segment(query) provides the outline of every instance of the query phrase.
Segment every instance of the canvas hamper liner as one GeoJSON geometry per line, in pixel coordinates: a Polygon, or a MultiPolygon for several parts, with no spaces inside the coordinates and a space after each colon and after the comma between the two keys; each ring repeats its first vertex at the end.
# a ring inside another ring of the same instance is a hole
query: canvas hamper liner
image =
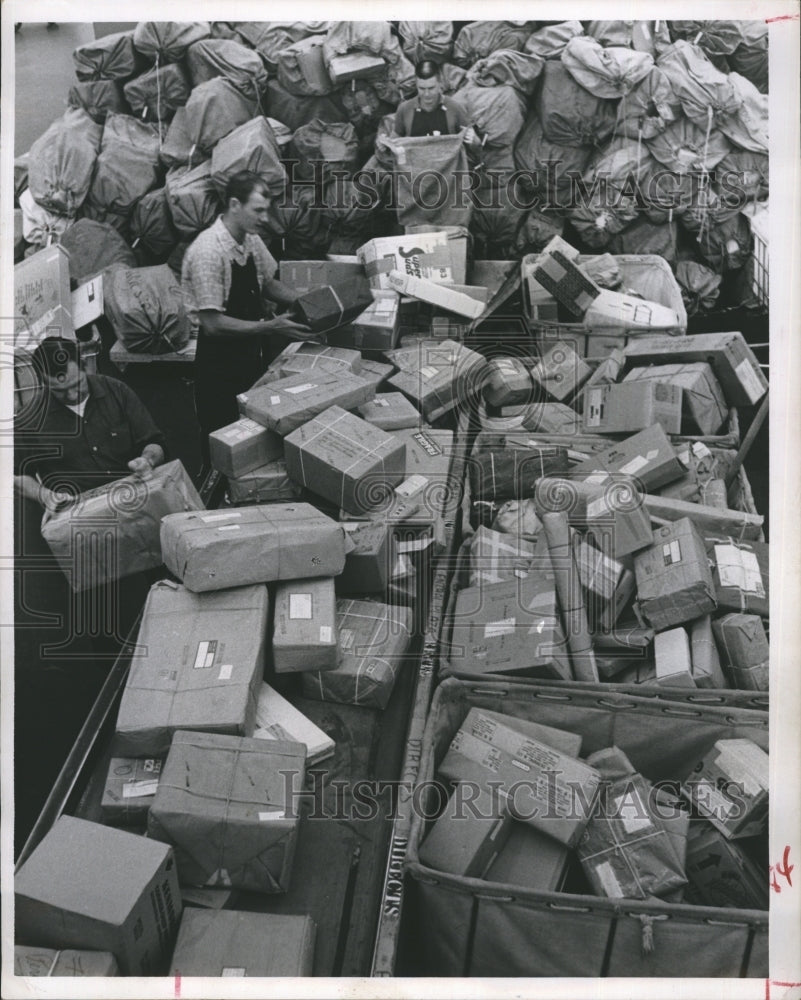
{"type": "Polygon", "coordinates": [[[418,850],[428,825],[419,813],[434,810],[432,780],[448,746],[472,705],[578,733],[583,739],[581,757],[611,745],[619,747],[648,780],[684,779],[717,739],[746,738],[768,749],[768,712],[729,706],[711,707],[545,684],[472,683],[450,678],[443,681],[434,696],[423,739],[417,784],[421,802],[412,819],[407,855],[408,893],[404,911],[409,939],[410,967],[399,970],[399,974],[448,976],[701,977],[765,977],[768,973],[768,912],[597,897],[585,895],[537,891],[434,871],[420,862],[418,850]]]}

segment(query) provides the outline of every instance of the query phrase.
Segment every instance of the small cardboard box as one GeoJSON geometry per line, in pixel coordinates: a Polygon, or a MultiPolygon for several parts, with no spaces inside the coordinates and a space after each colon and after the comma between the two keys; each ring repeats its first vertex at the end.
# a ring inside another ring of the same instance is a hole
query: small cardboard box
{"type": "Polygon", "coordinates": [[[279,280],[297,293],[303,294],[319,287],[332,284],[337,285],[359,278],[364,278],[366,272],[358,260],[347,262],[319,260],[297,261],[284,260],[279,263],[279,280]]]}
{"type": "Polygon", "coordinates": [[[769,547],[767,543],[755,541],[739,541],[729,536],[711,537],[707,536],[705,540],[707,552],[713,565],[712,570],[716,599],[718,608],[768,617],[770,613],[769,574],[769,547]]]}
{"type": "Polygon", "coordinates": [[[328,284],[311,290],[296,298],[293,307],[302,322],[316,332],[330,331],[349,323],[361,314],[373,301],[369,285],[365,277],[335,284],[328,284]]]}
{"type": "Polygon", "coordinates": [[[576,262],[578,252],[559,236],[554,236],[539,255],[524,264],[524,271],[528,280],[532,303],[545,298],[545,293],[557,300],[576,317],[584,315],[590,305],[603,290],[579,268],[576,262]]]}
{"type": "Polygon", "coordinates": [[[390,352],[386,357],[401,369],[389,379],[389,384],[403,392],[422,412],[427,420],[431,422],[458,406],[465,407],[479,392],[487,360],[480,354],[450,340],[435,343],[428,342],[390,352]]]}
{"type": "Polygon", "coordinates": [[[123,756],[161,756],[168,751],[173,733],[180,728],[243,735],[252,733],[255,717],[256,700],[263,673],[269,601],[265,586],[250,586],[198,595],[167,579],[152,585],[145,605],[134,654],[121,701],[117,720],[115,749],[123,756]]]}
{"type": "MultiPolygon", "coordinates": [[[[515,536],[498,532],[481,525],[477,529],[470,542],[470,554],[469,585],[474,587],[483,584],[493,584],[517,578],[522,579],[527,575],[535,559],[535,544],[515,536]]],[[[545,552],[540,552],[540,565],[550,566],[546,548],[545,552]]]]}
{"type": "Polygon", "coordinates": [[[17,263],[14,268],[14,340],[15,346],[32,350],[47,336],[56,336],[75,340],[75,331],[72,316],[72,297],[70,289],[69,256],[66,250],[58,244],[54,244],[17,263]]]}
{"type": "Polygon", "coordinates": [[[181,730],[175,734],[163,768],[162,779],[148,817],[148,837],[173,845],[180,882],[192,885],[225,887],[267,893],[288,891],[299,825],[297,799],[304,782],[306,749],[303,744],[290,741],[250,739],[181,730]]]}
{"type": "Polygon", "coordinates": [[[693,674],[689,638],[684,628],[677,627],[655,634],[654,649],[657,683],[661,686],[696,688],[693,674]]]}
{"type": "Polygon", "coordinates": [[[110,762],[101,802],[101,814],[104,822],[112,825],[133,826],[144,823],[156,792],[162,767],[162,758],[147,758],[113,757],[110,762]]]}
{"type": "Polygon", "coordinates": [[[161,540],[165,566],[182,580],[187,588],[196,592],[217,590],[276,580],[336,576],[343,570],[345,557],[345,537],[341,526],[309,504],[298,502],[245,507],[212,513],[178,514],[164,517],[161,527],[161,540]]]}
{"type": "Polygon", "coordinates": [[[503,797],[485,788],[464,788],[457,785],[443,811],[430,829],[420,846],[419,858],[422,863],[433,869],[469,878],[481,878],[497,857],[511,830],[513,822],[506,808],[503,797]]]}
{"type": "Polygon", "coordinates": [[[736,613],[729,613],[711,622],[718,649],[722,656],[724,670],[730,682],[730,687],[748,690],[769,691],[769,664],[770,650],[762,619],[756,615],[736,613]]]}
{"type": "Polygon", "coordinates": [[[363,404],[374,396],[374,387],[372,383],[352,373],[335,373],[318,370],[313,373],[292,375],[249,390],[236,397],[240,412],[282,436],[286,436],[330,407],[336,405],[349,409],[363,404]]]}
{"type": "Polygon", "coordinates": [[[472,319],[477,319],[484,311],[486,305],[473,297],[443,284],[438,284],[427,278],[410,275],[397,270],[390,270],[387,275],[388,286],[401,294],[408,295],[450,312],[472,319]]]}
{"type": "Polygon", "coordinates": [[[390,271],[396,270],[406,275],[418,277],[440,284],[453,284],[455,277],[447,231],[439,231],[393,237],[384,237],[371,240],[360,247],[357,252],[358,258],[366,273],[372,288],[389,290],[393,288],[389,278],[390,271]]]}
{"type": "Polygon", "coordinates": [[[285,441],[285,459],[290,476],[296,482],[344,509],[356,514],[387,501],[391,494],[391,489],[404,479],[406,452],[405,444],[386,432],[337,406],[332,406],[288,435],[285,441]]]}
{"type": "MultiPolygon", "coordinates": [[[[406,236],[435,232],[443,232],[447,234],[448,244],[453,272],[453,283],[457,285],[467,285],[467,275],[470,264],[470,255],[472,240],[469,230],[460,226],[442,226],[438,227],[423,225],[412,225],[404,227],[406,236]]],[[[477,280],[473,274],[472,284],[479,285],[486,285],[484,281],[477,280]]]]}
{"type": "Polygon", "coordinates": [[[359,416],[378,427],[387,431],[419,427],[423,421],[421,414],[413,404],[400,392],[376,394],[375,398],[358,408],[359,416]]]}
{"type": "Polygon", "coordinates": [[[694,525],[687,517],[655,530],[652,545],[635,556],[634,565],[639,603],[643,616],[652,627],[659,631],[693,620],[715,610],[714,585],[703,542],[694,525]]]}
{"type": "Polygon", "coordinates": [[[295,977],[312,975],[316,930],[315,922],[307,915],[278,914],[230,910],[212,910],[190,909],[183,914],[170,969],[170,976],[187,977],[295,977]]]}
{"type": "Polygon", "coordinates": [[[682,477],[686,470],[662,426],[657,423],[596,454],[573,469],[573,475],[600,484],[614,481],[614,473],[634,477],[646,491],[651,491],[682,477]]]}
{"type": "Polygon", "coordinates": [[[22,977],[55,976],[83,977],[114,976],[119,975],[119,970],[115,957],[109,952],[76,950],[68,949],[62,950],[16,945],[14,949],[14,975],[22,977]]]}
{"type": "Polygon", "coordinates": [[[246,417],[212,432],[209,436],[209,452],[212,466],[230,479],[242,476],[256,468],[283,457],[283,440],[279,435],[246,417]]]}
{"type": "Polygon", "coordinates": [[[300,498],[303,494],[302,488],[291,479],[283,458],[279,458],[237,477],[228,479],[228,494],[232,504],[237,505],[267,504],[272,502],[291,501],[300,498]]]}
{"type": "Polygon", "coordinates": [[[681,794],[729,840],[761,834],[767,827],[769,794],[769,757],[765,751],[749,739],[718,739],[681,785],[681,794]]]}
{"type": "Polygon", "coordinates": [[[309,670],[323,670],[336,668],[338,655],[334,581],[331,577],[285,582],[276,586],[272,650],[273,668],[276,673],[299,672],[309,670]]]}
{"type": "Polygon", "coordinates": [[[42,520],[42,535],[75,591],[87,590],[122,576],[127,576],[160,566],[163,560],[159,532],[160,521],[165,516],[183,512],[204,510],[203,502],[180,461],[176,460],[157,467],[145,477],[132,475],[79,495],[75,502],[52,513],[46,512],[42,520]]]}
{"type": "Polygon", "coordinates": [[[574,558],[584,595],[584,603],[591,627],[611,629],[623,611],[634,592],[634,576],[621,562],[606,555],[577,535],[573,539],[574,558]]]}
{"type": "Polygon", "coordinates": [[[14,876],[16,939],[40,942],[43,946],[61,949],[80,948],[112,952],[123,976],[148,976],[164,974],[182,910],[174,853],[169,846],[99,824],[64,815],[59,818],[14,876]]]}
{"type": "Polygon", "coordinates": [[[286,699],[267,683],[262,683],[257,703],[254,739],[279,740],[301,743],[306,747],[306,761],[307,767],[327,758],[335,752],[335,741],[297,709],[286,699]]]}
{"type": "Polygon", "coordinates": [[[332,82],[336,85],[355,79],[369,79],[383,75],[388,67],[384,59],[366,52],[351,52],[344,55],[332,57],[327,64],[328,72],[332,82]]]}
{"type": "Polygon", "coordinates": [[[765,872],[750,859],[736,842],[728,840],[710,824],[702,821],[691,823],[687,848],[686,870],[688,882],[685,892],[686,902],[695,905],[712,906],[730,909],[769,909],[769,882],[765,872]]]}
{"type": "Polygon", "coordinates": [[[485,400],[489,405],[499,407],[514,406],[531,402],[535,390],[529,369],[519,358],[507,357],[495,357],[488,360],[482,392],[485,400]]]}
{"type": "Polygon", "coordinates": [[[724,689],[728,686],[722,671],[718,650],[714,640],[711,617],[707,615],[694,621],[689,624],[693,679],[697,687],[701,688],[724,689]]]}
{"type": "Polygon", "coordinates": [[[705,362],[710,364],[724,392],[727,402],[733,406],[748,406],[759,402],[768,389],[768,383],[753,352],[740,332],[723,332],[680,337],[664,336],[632,339],[625,348],[626,363],[630,366],[655,363],[690,362],[705,362]]]}
{"type": "Polygon", "coordinates": [[[563,402],[574,394],[589,377],[592,371],[567,342],[559,341],[543,353],[540,360],[531,370],[531,378],[556,401],[563,402]]]}
{"type": "Polygon", "coordinates": [[[336,579],[336,590],[343,594],[382,593],[386,591],[389,578],[390,560],[392,554],[389,526],[385,520],[341,522],[353,547],[346,555],[344,572],[336,579]]]}
{"type": "Polygon", "coordinates": [[[615,489],[592,487],[596,491],[588,495],[586,505],[586,527],[601,552],[614,554],[615,560],[634,553],[652,544],[654,535],[647,510],[641,502],[635,485],[630,482],[626,484],[622,478],[615,489]]]}
{"type": "Polygon", "coordinates": [[[617,433],[634,433],[659,422],[668,434],[679,434],[681,430],[682,402],[682,390],[679,386],[650,381],[638,381],[593,386],[584,392],[583,429],[586,433],[612,434],[617,433]]]}
{"type": "Polygon", "coordinates": [[[557,841],[522,823],[513,823],[508,838],[483,876],[487,881],[525,888],[536,891],[555,892],[560,890],[565,878],[569,861],[569,850],[557,841]]]}
{"type": "Polygon", "coordinates": [[[681,387],[683,416],[690,427],[704,435],[713,435],[719,431],[726,418],[728,411],[722,391],[709,365],[704,362],[635,368],[627,373],[623,383],[649,381],[681,387]]]}
{"type": "Polygon", "coordinates": [[[544,477],[552,477],[567,473],[569,467],[567,449],[561,446],[547,444],[525,448],[509,448],[488,450],[473,457],[469,466],[470,487],[473,500],[501,502],[513,499],[520,499],[531,496],[538,481],[544,477]]]}
{"type": "Polygon", "coordinates": [[[353,321],[353,344],[360,349],[381,350],[393,349],[396,345],[399,332],[399,296],[393,292],[385,292],[377,295],[372,303],[359,315],[353,321]]]}
{"type": "Polygon", "coordinates": [[[337,669],[330,671],[303,674],[303,696],[320,700],[375,707],[383,709],[388,703],[409,644],[412,613],[410,608],[360,600],[338,599],[337,604],[337,618],[341,659],[337,669]]]}

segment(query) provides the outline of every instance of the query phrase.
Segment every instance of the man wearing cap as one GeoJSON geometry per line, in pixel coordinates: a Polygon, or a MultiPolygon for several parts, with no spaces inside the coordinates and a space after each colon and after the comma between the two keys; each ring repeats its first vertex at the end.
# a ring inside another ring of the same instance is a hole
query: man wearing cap
{"type": "Polygon", "coordinates": [[[422,60],[415,68],[417,96],[403,102],[398,106],[395,117],[395,132],[402,137],[416,137],[454,134],[465,127],[465,143],[469,145],[476,144],[478,139],[474,130],[469,124],[464,110],[456,100],[442,94],[439,67],[432,60],[422,60]]]}

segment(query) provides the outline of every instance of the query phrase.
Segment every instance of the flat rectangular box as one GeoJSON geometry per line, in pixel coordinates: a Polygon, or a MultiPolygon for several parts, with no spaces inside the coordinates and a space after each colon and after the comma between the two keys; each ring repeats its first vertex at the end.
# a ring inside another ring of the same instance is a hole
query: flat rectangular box
{"type": "Polygon", "coordinates": [[[58,244],[54,244],[17,263],[14,268],[14,346],[33,350],[45,336],[56,336],[75,340],[75,330],[72,317],[72,297],[70,289],[69,254],[58,244]]]}
{"type": "Polygon", "coordinates": [[[712,563],[712,573],[718,607],[722,609],[768,617],[770,613],[769,572],[769,544],[757,541],[739,541],[729,536],[711,537],[707,536],[705,540],[706,549],[712,563]]]}
{"type": "Polygon", "coordinates": [[[257,696],[263,673],[269,604],[268,588],[257,585],[198,595],[166,579],[151,586],[144,610],[134,653],[118,713],[115,747],[121,756],[142,757],[162,757],[169,748],[173,733],[181,728],[249,736],[253,731],[257,696]]]}
{"type": "Polygon", "coordinates": [[[272,648],[273,669],[278,673],[333,669],[338,663],[338,654],[334,578],[318,578],[281,583],[276,586],[272,648]]]}
{"type": "Polygon", "coordinates": [[[751,740],[741,739],[723,739],[716,741],[681,786],[681,794],[729,840],[758,835],[766,829],[768,820],[769,782],[769,755],[751,740]]]}
{"type": "Polygon", "coordinates": [[[148,817],[148,838],[172,844],[180,882],[200,886],[218,886],[267,893],[286,892],[289,887],[299,824],[296,798],[304,784],[306,746],[292,741],[251,739],[188,731],[176,732],[163,769],[163,777],[148,817]]]}
{"type": "Polygon", "coordinates": [[[373,301],[368,283],[365,277],[339,282],[335,285],[330,283],[308,291],[296,299],[294,307],[301,321],[310,327],[314,332],[326,332],[349,323],[361,314],[373,301]]]}
{"type": "Polygon", "coordinates": [[[709,823],[696,822],[691,824],[687,848],[686,868],[688,883],[685,892],[686,902],[696,905],[721,907],[728,909],[769,909],[770,884],[765,872],[748,857],[737,842],[728,840],[709,823]]]}
{"type": "Polygon", "coordinates": [[[320,700],[367,706],[382,709],[388,704],[411,639],[412,612],[410,608],[370,601],[339,599],[337,603],[337,617],[341,658],[336,670],[303,674],[303,696],[320,700]]]}
{"type": "Polygon", "coordinates": [[[649,301],[617,291],[601,288],[582,316],[582,324],[588,328],[602,328],[634,330],[639,331],[673,329],[681,328],[683,318],[677,311],[654,301],[649,301]]]}
{"type": "Polygon", "coordinates": [[[337,284],[365,276],[364,267],[356,260],[350,262],[319,260],[297,261],[284,260],[279,263],[279,280],[294,291],[301,294],[324,285],[337,284]]]}
{"type": "Polygon", "coordinates": [[[753,352],[740,332],[725,332],[678,337],[665,336],[637,338],[630,341],[625,349],[626,364],[630,366],[654,363],[683,362],[707,362],[712,368],[723,389],[727,402],[734,406],[748,406],[759,402],[768,390],[768,383],[753,352]]]}
{"type": "Polygon", "coordinates": [[[166,969],[182,910],[174,854],[169,846],[99,824],[64,815],[59,818],[15,875],[15,936],[20,942],[33,941],[55,949],[82,948],[113,953],[123,976],[161,975],[166,969]]]}
{"type": "Polygon", "coordinates": [[[292,480],[354,514],[387,501],[393,487],[404,479],[406,451],[405,444],[386,432],[337,406],[332,406],[288,435],[285,441],[285,461],[292,480]]]}
{"type": "Polygon", "coordinates": [[[336,373],[319,370],[305,374],[295,374],[249,390],[237,397],[239,409],[242,414],[283,436],[287,435],[331,406],[336,405],[349,409],[362,405],[374,396],[374,385],[360,376],[350,373],[336,373]]]}
{"type": "Polygon", "coordinates": [[[336,578],[337,592],[345,594],[382,593],[386,591],[389,579],[390,560],[392,553],[389,524],[385,520],[378,519],[374,521],[361,521],[341,522],[353,547],[346,555],[345,568],[340,576],[336,578]]]}
{"type": "Polygon", "coordinates": [[[656,423],[594,455],[585,462],[573,468],[573,475],[600,484],[613,482],[615,473],[635,477],[647,491],[656,489],[685,475],[686,470],[661,424],[656,423]]]}
{"type": "Polygon", "coordinates": [[[582,426],[585,433],[634,433],[659,422],[668,434],[679,434],[681,430],[682,402],[682,389],[678,386],[657,382],[626,382],[594,386],[585,391],[582,426]]]}
{"type": "Polygon", "coordinates": [[[715,610],[714,586],[703,542],[690,519],[684,518],[654,531],[653,545],[635,556],[634,565],[640,609],[648,624],[658,631],[693,620],[715,610]]]}
{"type": "Polygon", "coordinates": [[[217,590],[276,580],[336,576],[343,570],[345,557],[345,538],[341,526],[309,504],[296,502],[248,507],[211,513],[179,514],[164,517],[161,527],[161,542],[165,565],[191,590],[197,592],[217,590]]]}
{"type": "Polygon", "coordinates": [[[293,374],[299,374],[317,368],[339,374],[344,370],[360,375],[362,358],[360,352],[346,347],[331,346],[309,342],[294,341],[290,343],[272,363],[270,368],[278,368],[283,377],[293,374]]]}
{"type": "Polygon", "coordinates": [[[283,458],[279,458],[242,475],[228,480],[228,494],[232,504],[237,505],[266,504],[276,502],[285,502],[299,499],[303,494],[302,488],[291,479],[283,458]]]}
{"type": "Polygon", "coordinates": [[[769,665],[770,649],[762,620],[758,615],[730,613],[712,621],[712,626],[718,649],[721,655],[724,670],[730,682],[730,687],[748,690],[769,691],[769,665]]]}
{"type": "Polygon", "coordinates": [[[429,867],[441,871],[472,878],[482,878],[486,870],[496,859],[512,828],[513,821],[506,809],[503,798],[485,788],[480,788],[477,795],[471,788],[467,797],[458,785],[446,805],[420,845],[420,861],[429,867]],[[466,796],[471,805],[463,803],[466,796]]]}
{"type": "Polygon", "coordinates": [[[524,428],[533,432],[566,435],[575,435],[580,432],[581,416],[574,410],[565,404],[553,402],[538,402],[525,407],[505,407],[501,409],[501,417],[522,416],[522,424],[524,428]]]}
{"type": "Polygon", "coordinates": [[[144,823],[156,792],[163,762],[161,758],[113,757],[110,762],[101,801],[101,813],[103,822],[113,825],[132,826],[144,823]]]}
{"type": "Polygon", "coordinates": [[[163,560],[159,529],[160,520],[167,515],[204,510],[203,502],[180,461],[176,460],[157,467],[145,477],[132,475],[79,495],[75,502],[52,513],[46,511],[42,520],[42,535],[65,574],[73,590],[80,591],[99,586],[108,581],[160,566],[163,560]]]}
{"type": "Polygon", "coordinates": [[[409,275],[397,270],[391,270],[387,276],[389,287],[401,294],[408,295],[443,309],[471,319],[477,319],[484,311],[484,304],[470,296],[442,284],[438,284],[426,278],[409,275]]]}
{"type": "Polygon", "coordinates": [[[115,957],[109,952],[66,949],[62,950],[16,945],[14,949],[14,975],[22,977],[49,976],[90,977],[119,975],[119,970],[115,957]]]}
{"type": "Polygon", "coordinates": [[[283,457],[283,441],[280,436],[247,417],[243,417],[237,421],[215,431],[209,435],[209,448],[212,467],[231,479],[244,475],[254,469],[283,457]]]}
{"type": "Polygon", "coordinates": [[[396,345],[399,332],[399,296],[393,292],[381,294],[359,315],[353,321],[353,344],[360,349],[380,350],[393,349],[396,345]]]}
{"type": "Polygon", "coordinates": [[[335,741],[296,708],[276,690],[266,683],[262,683],[257,703],[254,739],[279,740],[301,743],[306,747],[306,765],[310,766],[331,756],[335,750],[335,741]]]}
{"type": "Polygon", "coordinates": [[[458,406],[464,407],[479,392],[486,360],[482,355],[450,340],[437,343],[425,343],[391,352],[387,358],[401,369],[389,379],[389,384],[403,392],[419,408],[429,423],[458,406]]]}
{"type": "Polygon", "coordinates": [[[307,915],[280,914],[227,910],[209,910],[189,909],[183,914],[170,969],[170,976],[189,977],[295,977],[312,975],[316,928],[314,921],[307,915]]]}
{"type": "Polygon", "coordinates": [[[677,627],[655,634],[654,649],[657,683],[663,686],[696,688],[693,674],[689,638],[685,628],[677,627]]]}
{"type": "Polygon", "coordinates": [[[707,615],[697,619],[689,624],[689,629],[693,678],[696,686],[700,688],[724,689],[728,686],[722,671],[719,654],[714,638],[711,617],[707,615]]]}
{"type": "Polygon", "coordinates": [[[333,83],[338,84],[359,78],[369,79],[383,74],[386,70],[387,64],[382,58],[366,52],[352,52],[344,55],[331,58],[327,66],[329,75],[333,83]]]}
{"type": "Polygon", "coordinates": [[[376,426],[387,431],[418,427],[423,421],[421,414],[413,404],[400,392],[379,393],[370,401],[358,408],[358,412],[361,417],[376,426]]]}
{"type": "Polygon", "coordinates": [[[556,343],[543,353],[540,360],[531,370],[531,378],[558,402],[563,402],[574,394],[589,377],[591,370],[568,343],[561,341],[556,343]]]}
{"type": "Polygon", "coordinates": [[[682,387],[682,397],[683,419],[697,431],[704,435],[714,435],[719,431],[726,418],[728,411],[721,388],[708,364],[700,362],[670,365],[660,365],[634,368],[626,374],[623,384],[630,382],[649,381],[682,387]]]}
{"type": "Polygon", "coordinates": [[[373,239],[358,248],[357,254],[372,288],[390,290],[394,288],[389,280],[389,271],[396,270],[406,275],[422,277],[439,284],[452,284],[455,279],[448,236],[443,230],[435,232],[373,239]]]}
{"type": "Polygon", "coordinates": [[[527,825],[516,821],[512,825],[508,838],[483,876],[487,881],[526,888],[537,891],[554,892],[559,891],[566,875],[570,853],[564,845],[527,825]]]}

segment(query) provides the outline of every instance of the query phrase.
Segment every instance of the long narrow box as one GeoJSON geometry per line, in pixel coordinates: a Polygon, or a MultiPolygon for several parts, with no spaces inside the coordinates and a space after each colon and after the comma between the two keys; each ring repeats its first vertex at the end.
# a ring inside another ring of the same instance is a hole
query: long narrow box
{"type": "Polygon", "coordinates": [[[387,64],[382,57],[366,52],[357,51],[338,56],[333,56],[327,64],[328,74],[334,84],[340,84],[355,79],[370,79],[384,74],[387,68],[387,64]]]}
{"type": "Polygon", "coordinates": [[[329,578],[286,581],[276,587],[272,647],[273,670],[278,673],[333,669],[338,663],[338,654],[334,580],[329,578]]]}
{"type": "Polygon", "coordinates": [[[484,313],[485,305],[476,299],[445,285],[439,284],[426,278],[406,274],[392,269],[387,276],[390,288],[403,295],[408,295],[443,309],[471,319],[476,319],[484,313]]]}
{"type": "Polygon", "coordinates": [[[331,406],[337,405],[349,410],[370,401],[374,394],[373,383],[349,372],[332,373],[319,370],[306,374],[295,374],[249,390],[237,397],[240,412],[284,437],[331,406]]]}
{"type": "Polygon", "coordinates": [[[170,955],[182,908],[173,850],[167,845],[98,824],[64,815],[59,818],[15,875],[15,936],[20,942],[33,941],[56,949],[79,948],[112,952],[123,976],[163,975],[170,955]]]}
{"type": "Polygon", "coordinates": [[[345,557],[345,537],[341,526],[309,504],[298,502],[245,507],[226,511],[170,515],[161,521],[161,545],[165,564],[191,591],[202,592],[277,580],[336,576],[343,570],[345,557]]]}
{"type": "Polygon", "coordinates": [[[657,684],[664,686],[696,688],[693,674],[689,638],[685,629],[680,626],[655,634],[654,648],[657,684]]]}
{"type": "Polygon", "coordinates": [[[14,945],[14,975],[22,977],[49,976],[90,977],[119,975],[119,970],[115,957],[109,952],[68,949],[60,950],[28,946],[14,945]]]}
{"type": "Polygon", "coordinates": [[[668,434],[679,434],[681,430],[682,402],[682,389],[678,386],[657,382],[631,382],[593,386],[584,392],[583,430],[588,433],[634,433],[659,422],[668,434]]]}
{"type": "Polygon", "coordinates": [[[283,457],[283,442],[280,436],[248,418],[243,418],[211,433],[209,437],[209,452],[212,466],[228,478],[237,478],[267,463],[283,457]]]}
{"type": "Polygon", "coordinates": [[[390,290],[389,271],[396,270],[411,276],[421,277],[440,284],[450,284],[455,280],[447,232],[438,231],[393,237],[384,237],[371,240],[357,250],[358,259],[368,277],[372,288],[390,290]]]}
{"type": "Polygon", "coordinates": [[[167,580],[154,584],[149,593],[117,719],[115,747],[121,756],[156,757],[166,754],[173,733],[181,728],[250,736],[254,726],[257,696],[263,673],[269,603],[267,587],[251,586],[199,595],[167,580]]]}
{"type": "Polygon", "coordinates": [[[707,615],[690,623],[689,628],[693,679],[697,687],[701,688],[724,689],[728,686],[722,671],[719,654],[714,638],[711,617],[707,615]]]}

